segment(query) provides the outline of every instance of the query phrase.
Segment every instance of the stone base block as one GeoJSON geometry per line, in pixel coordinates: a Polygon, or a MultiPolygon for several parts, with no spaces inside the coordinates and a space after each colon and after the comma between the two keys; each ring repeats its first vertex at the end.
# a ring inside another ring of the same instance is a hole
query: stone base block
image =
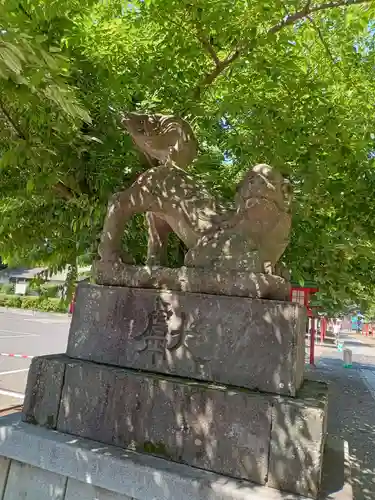
{"type": "MultiPolygon", "coordinates": [[[[26,498],[30,500],[304,500],[305,497],[281,492],[267,487],[233,479],[150,456],[122,450],[118,448],[79,438],[73,440],[71,436],[20,422],[19,414],[0,418],[0,496],[6,500],[13,500],[17,498],[26,498]]],[[[343,463],[349,456],[347,443],[342,443],[341,448],[346,450],[346,457],[341,457],[341,452],[336,443],[332,448],[330,439],[326,445],[327,459],[325,466],[325,476],[331,479],[321,500],[354,500],[351,486],[350,467],[344,468],[343,463]]]]}
{"type": "Polygon", "coordinates": [[[304,308],[293,303],[215,295],[81,284],[78,289],[76,305],[71,325],[67,353],[70,357],[129,368],[138,369],[227,384],[278,394],[295,395],[303,381],[306,316],[304,308]]]}
{"type": "Polygon", "coordinates": [[[56,428],[58,412],[60,406],[61,396],[65,372],[66,355],[62,355],[61,357],[52,355],[35,358],[31,364],[28,375],[28,389],[25,394],[24,407],[30,409],[27,416],[28,423],[36,423],[44,427],[56,428]]]}
{"type": "MultiPolygon", "coordinates": [[[[162,457],[166,459],[240,479],[246,480],[313,497],[317,496],[321,479],[322,453],[325,437],[327,406],[327,388],[324,383],[306,382],[297,398],[288,398],[236,388],[203,383],[186,379],[160,376],[150,373],[144,373],[56,356],[44,358],[44,363],[62,363],[65,367],[61,401],[56,415],[50,415],[47,422],[56,422],[56,429],[62,432],[162,457]]],[[[48,390],[49,378],[42,372],[31,368],[26,392],[34,390],[32,405],[24,407],[24,420],[44,425],[46,421],[45,415],[38,403],[38,388],[42,388],[41,397],[49,409],[54,407],[46,399],[46,393],[54,400],[54,394],[48,390]]],[[[40,359],[35,358],[32,364],[40,365],[40,359]]],[[[51,383],[55,389],[55,379],[51,383]]]]}
{"type": "Polygon", "coordinates": [[[17,498],[26,498],[33,500],[191,500],[303,500],[300,496],[284,493],[252,483],[236,480],[168,461],[148,455],[144,455],[110,446],[104,446],[100,443],[80,438],[72,439],[71,436],[20,422],[19,414],[0,418],[0,493],[5,492],[5,500],[13,500],[17,498]],[[18,481],[12,480],[17,472],[18,481]]]}
{"type": "Polygon", "coordinates": [[[300,391],[296,400],[278,399],[274,401],[272,409],[272,423],[270,447],[270,456],[268,474],[268,486],[285,491],[294,491],[311,495],[315,498],[318,494],[318,489],[321,482],[322,460],[327,428],[327,399],[323,390],[320,394],[314,393],[314,382],[306,382],[300,391]],[[304,471],[301,474],[301,465],[304,471]]]}

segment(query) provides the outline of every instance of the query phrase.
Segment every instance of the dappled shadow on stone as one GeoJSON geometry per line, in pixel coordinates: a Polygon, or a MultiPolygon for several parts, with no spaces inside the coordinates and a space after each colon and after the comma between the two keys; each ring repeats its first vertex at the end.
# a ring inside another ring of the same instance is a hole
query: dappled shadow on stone
{"type": "Polygon", "coordinates": [[[166,379],[153,375],[86,363],[71,363],[67,367],[57,430],[134,450],[236,477],[264,483],[267,472],[268,446],[270,426],[271,406],[267,398],[255,395],[247,396],[239,391],[170,378],[166,379]]]}
{"type": "Polygon", "coordinates": [[[73,358],[209,381],[228,384],[255,390],[294,395],[302,383],[304,364],[304,332],[306,317],[302,308],[292,303],[260,300],[238,297],[134,288],[80,285],[77,295],[76,311],[72,321],[67,353],[73,358]]]}
{"type": "Polygon", "coordinates": [[[29,382],[36,392],[24,414],[32,414],[34,423],[45,425],[37,408],[52,407],[46,404],[50,394],[47,380],[40,384],[40,379],[51,371],[48,362],[64,364],[61,399],[51,420],[59,431],[207,470],[230,477],[301,494],[316,495],[319,486],[322,448],[325,432],[325,385],[311,383],[302,385],[304,357],[305,313],[298,305],[285,302],[193,293],[91,285],[81,285],[78,290],[76,307],[71,327],[67,356],[47,361],[43,373],[31,369],[31,377],[37,373],[38,383],[29,382]]]}
{"type": "Polygon", "coordinates": [[[273,168],[264,164],[256,165],[247,172],[242,181],[238,184],[234,202],[230,205],[216,198],[200,185],[189,175],[168,159],[164,164],[146,171],[127,190],[114,194],[109,202],[100,244],[98,249],[102,263],[112,266],[118,262],[133,263],[131,256],[122,254],[122,239],[126,225],[135,214],[149,213],[149,243],[147,264],[152,265],[164,265],[168,233],[173,231],[184,243],[188,249],[185,258],[185,265],[194,268],[207,268],[213,270],[232,269],[256,273],[273,273],[289,241],[291,225],[291,187],[289,181],[273,168]]]}
{"type": "Polygon", "coordinates": [[[96,260],[93,264],[93,270],[95,282],[100,285],[162,290],[166,289],[178,292],[188,292],[265,299],[289,301],[290,293],[290,283],[282,277],[270,274],[256,273],[244,270],[230,269],[223,269],[215,270],[207,268],[182,267],[178,268],[172,268],[157,266],[138,266],[128,265],[118,262],[110,264],[96,260]]]}
{"type": "Polygon", "coordinates": [[[271,448],[269,468],[269,485],[283,490],[297,492],[314,497],[318,494],[322,464],[322,453],[325,440],[327,408],[327,391],[324,384],[305,383],[296,399],[276,400],[273,405],[271,440],[271,448]]]}
{"type": "MultiPolygon", "coordinates": [[[[220,473],[225,475],[302,493],[313,492],[317,486],[320,464],[319,456],[324,430],[324,421],[317,427],[315,423],[325,417],[320,401],[325,388],[318,384],[303,388],[299,398],[295,399],[193,381],[122,369],[94,363],[76,361],[65,358],[66,368],[61,403],[58,413],[57,429],[70,434],[95,440],[220,473]]],[[[34,415],[34,423],[38,423],[38,415],[34,415]]]]}
{"type": "MultiPolygon", "coordinates": [[[[95,485],[102,486],[106,490],[119,491],[134,500],[143,500],[150,497],[162,500],[189,500],[207,498],[219,498],[223,500],[246,500],[254,497],[260,500],[297,500],[296,495],[286,494],[245,481],[237,480],[147,455],[134,452],[68,435],[23,424],[16,419],[6,420],[0,430],[0,448],[6,456],[8,451],[20,462],[33,465],[32,474],[36,476],[32,481],[19,481],[20,492],[23,496],[41,477],[45,479],[51,474],[58,473],[57,481],[50,481],[54,484],[68,476],[67,492],[77,486],[76,480],[90,486],[98,497],[101,492],[96,490],[95,485]],[[33,452],[37,448],[43,450],[41,454],[33,452]],[[24,447],[16,445],[22,442],[24,447]],[[46,461],[46,457],[54,458],[46,461]],[[44,473],[47,467],[49,472],[44,473]]],[[[82,498],[90,498],[91,488],[79,488],[82,498]]]]}

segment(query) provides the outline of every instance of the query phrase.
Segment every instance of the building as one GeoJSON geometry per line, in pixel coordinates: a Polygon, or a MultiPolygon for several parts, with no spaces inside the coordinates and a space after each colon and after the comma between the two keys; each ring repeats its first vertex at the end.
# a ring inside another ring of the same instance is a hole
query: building
{"type": "MultiPolygon", "coordinates": [[[[61,272],[48,276],[47,273],[48,268],[44,267],[36,267],[34,268],[7,268],[0,271],[0,285],[5,284],[14,284],[14,293],[18,295],[25,295],[31,282],[39,277],[43,279],[47,284],[61,286],[61,290],[63,291],[66,281],[68,273],[68,268],[61,272]]],[[[89,274],[91,270],[91,266],[78,268],[78,272],[79,276],[77,281],[81,281],[87,278],[87,274],[89,274]]]]}

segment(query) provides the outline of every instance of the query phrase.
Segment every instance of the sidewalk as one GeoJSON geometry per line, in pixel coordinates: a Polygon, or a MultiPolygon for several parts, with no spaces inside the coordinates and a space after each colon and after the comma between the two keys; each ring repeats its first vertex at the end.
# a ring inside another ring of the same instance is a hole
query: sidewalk
{"type": "Polygon", "coordinates": [[[361,343],[370,347],[375,347],[375,337],[371,335],[367,336],[361,333],[355,333],[357,332],[349,333],[349,332],[343,335],[346,335],[344,336],[352,340],[362,341],[361,342],[361,343]]]}
{"type": "Polygon", "coordinates": [[[306,367],[306,378],[326,381],[329,385],[329,404],[328,431],[330,435],[340,437],[348,442],[351,459],[352,477],[354,500],[375,500],[375,346],[375,342],[367,342],[368,337],[356,338],[359,336],[345,335],[346,345],[353,350],[353,368],[347,369],[343,368],[342,354],[333,347],[316,347],[316,367],[306,367]],[[365,376],[369,373],[373,373],[374,377],[367,381],[365,376]]]}

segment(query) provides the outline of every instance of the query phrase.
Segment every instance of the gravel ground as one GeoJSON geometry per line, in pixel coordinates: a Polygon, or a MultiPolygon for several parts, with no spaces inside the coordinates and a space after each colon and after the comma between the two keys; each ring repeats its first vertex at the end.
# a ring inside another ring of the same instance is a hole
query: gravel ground
{"type": "Polygon", "coordinates": [[[375,500],[375,401],[360,375],[359,368],[364,369],[368,368],[375,369],[375,357],[361,358],[360,363],[354,363],[352,369],[343,368],[341,360],[332,358],[326,356],[317,359],[316,368],[308,368],[306,376],[311,379],[324,380],[329,384],[329,401],[328,432],[332,435],[345,439],[348,443],[351,457],[352,479],[354,500],[375,500]]]}

